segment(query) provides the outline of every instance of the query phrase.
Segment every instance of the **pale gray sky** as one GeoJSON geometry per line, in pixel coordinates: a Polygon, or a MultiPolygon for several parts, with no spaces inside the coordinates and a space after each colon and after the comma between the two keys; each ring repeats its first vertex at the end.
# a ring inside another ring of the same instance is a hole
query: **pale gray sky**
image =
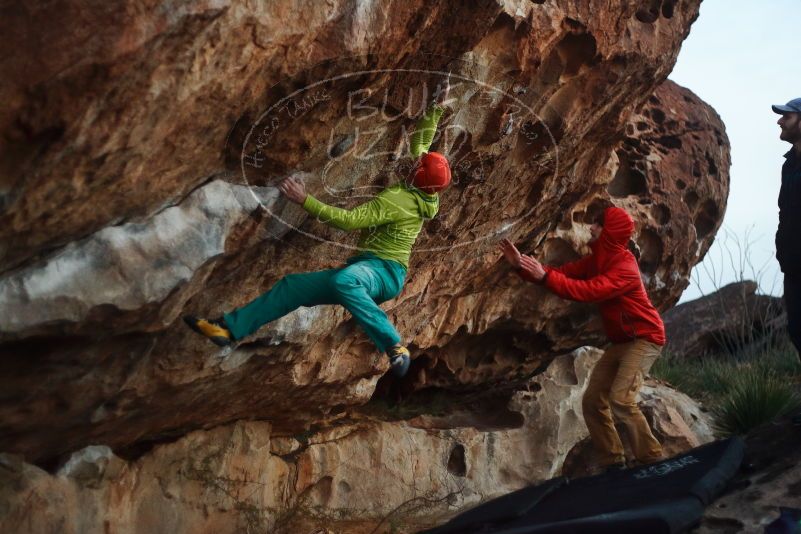
{"type": "MultiPolygon", "coordinates": [[[[779,140],[778,117],[769,106],[801,96],[801,35],[801,0],[703,0],[700,15],[683,45],[670,79],[688,88],[716,109],[724,122],[731,146],[731,183],[724,227],[742,243],[746,232],[750,231],[751,261],[755,269],[767,265],[761,281],[763,291],[781,295],[781,274],[775,261],[773,240],[778,220],[777,200],[780,183],[780,168],[790,144],[779,140]]],[[[722,228],[704,262],[695,267],[693,281],[682,296],[681,302],[691,300],[739,277],[729,266],[730,262],[721,246],[727,241],[722,228]]],[[[729,249],[738,256],[734,240],[729,240],[729,249]]],[[[746,268],[746,277],[750,278],[750,268],[746,268]]]]}

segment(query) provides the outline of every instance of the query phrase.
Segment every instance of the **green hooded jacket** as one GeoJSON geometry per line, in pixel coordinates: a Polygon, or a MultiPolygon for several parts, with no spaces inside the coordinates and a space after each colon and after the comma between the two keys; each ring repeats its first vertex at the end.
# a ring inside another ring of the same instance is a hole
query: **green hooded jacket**
{"type": "MultiPolygon", "coordinates": [[[[439,196],[435,194],[428,194],[410,185],[398,184],[385,189],[373,199],[350,210],[335,207],[324,203],[309,194],[303,204],[303,208],[321,222],[346,231],[361,230],[358,246],[361,253],[368,253],[383,259],[396,261],[408,269],[412,248],[425,220],[433,218],[437,214],[439,207],[439,196]]],[[[418,122],[411,139],[410,150],[414,157],[419,157],[430,148],[440,118],[444,110],[436,105],[432,105],[418,122]]]]}
{"type": "Polygon", "coordinates": [[[439,199],[437,194],[431,195],[409,186],[398,184],[384,190],[371,200],[350,210],[334,207],[321,202],[309,194],[303,204],[303,208],[322,222],[346,231],[361,230],[358,246],[361,252],[371,253],[380,258],[400,262],[407,270],[412,248],[425,219],[432,219],[439,209],[439,199]]]}

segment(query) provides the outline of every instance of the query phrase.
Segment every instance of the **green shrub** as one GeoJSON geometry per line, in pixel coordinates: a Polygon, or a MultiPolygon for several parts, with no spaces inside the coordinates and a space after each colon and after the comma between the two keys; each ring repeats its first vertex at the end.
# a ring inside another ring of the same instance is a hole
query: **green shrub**
{"type": "Polygon", "coordinates": [[[703,401],[710,401],[723,394],[730,388],[732,379],[734,375],[734,363],[713,358],[694,359],[676,358],[666,354],[657,360],[651,370],[651,375],[669,383],[677,389],[696,399],[703,401]]]}
{"type": "Polygon", "coordinates": [[[798,393],[801,389],[801,363],[794,348],[788,340],[761,351],[742,351],[738,353],[694,359],[688,358],[679,358],[666,354],[656,361],[651,371],[652,376],[665,381],[704,404],[711,407],[718,432],[725,435],[745,433],[755,427],[801,407],[801,400],[798,393]]]}
{"type": "Polygon", "coordinates": [[[801,380],[801,362],[794,347],[788,342],[775,350],[761,355],[754,362],[755,367],[765,372],[773,372],[780,378],[784,377],[791,381],[797,381],[801,380]]]}
{"type": "Polygon", "coordinates": [[[663,354],[654,363],[650,371],[650,375],[654,377],[667,382],[686,393],[689,393],[683,385],[686,383],[684,379],[685,375],[685,371],[682,367],[680,362],[671,357],[670,354],[663,354]]]}
{"type": "Polygon", "coordinates": [[[786,379],[777,375],[771,370],[766,370],[756,365],[741,368],[734,376],[731,387],[713,408],[716,429],[723,435],[744,434],[750,430],[796,409],[801,405],[801,400],[796,392],[796,385],[786,379]]]}

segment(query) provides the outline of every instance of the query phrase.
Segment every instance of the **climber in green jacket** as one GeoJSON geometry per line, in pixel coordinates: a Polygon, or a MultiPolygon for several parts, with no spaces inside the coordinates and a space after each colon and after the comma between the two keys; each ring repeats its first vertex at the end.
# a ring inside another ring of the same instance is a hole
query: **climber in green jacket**
{"type": "Polygon", "coordinates": [[[386,188],[373,199],[350,210],[330,206],[307,194],[303,183],[291,175],[277,186],[289,200],[299,204],[319,221],[346,231],[360,230],[359,254],[349,258],[343,267],[308,273],[290,274],[282,278],[269,290],[246,305],[224,314],[220,319],[205,319],[185,315],[184,321],[194,330],[220,346],[225,346],[255,332],[262,326],[287,314],[301,306],[313,306],[323,304],[341,304],[348,310],[378,348],[389,357],[391,369],[396,376],[405,376],[410,364],[410,353],[401,341],[401,337],[378,304],[396,297],[401,291],[408,267],[411,250],[424,222],[437,214],[439,206],[438,193],[450,184],[451,174],[447,159],[439,153],[428,152],[444,109],[441,105],[447,97],[449,87],[446,81],[438,96],[418,121],[410,143],[410,153],[418,160],[409,184],[399,184],[386,188]]]}

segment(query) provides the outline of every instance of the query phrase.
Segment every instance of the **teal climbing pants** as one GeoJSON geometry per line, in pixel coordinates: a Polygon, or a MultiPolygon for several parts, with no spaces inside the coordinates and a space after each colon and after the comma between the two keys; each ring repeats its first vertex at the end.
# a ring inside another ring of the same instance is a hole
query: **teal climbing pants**
{"type": "Polygon", "coordinates": [[[348,258],[346,266],[342,268],[288,275],[279,280],[272,288],[246,305],[223,315],[225,322],[234,339],[239,340],[257,331],[260,327],[285,315],[302,306],[308,307],[325,304],[340,304],[348,310],[381,352],[400,342],[400,336],[378,304],[393,298],[400,293],[405,279],[406,270],[402,264],[394,261],[381,259],[368,254],[348,258]]]}

